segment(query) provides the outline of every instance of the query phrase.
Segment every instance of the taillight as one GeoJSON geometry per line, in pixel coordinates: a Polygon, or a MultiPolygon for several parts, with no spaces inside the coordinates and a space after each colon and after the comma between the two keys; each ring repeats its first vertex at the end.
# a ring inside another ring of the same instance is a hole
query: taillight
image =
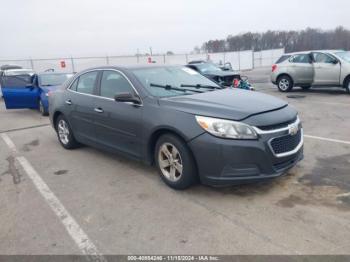
{"type": "Polygon", "coordinates": [[[273,65],[272,66],[272,72],[275,72],[277,68],[277,65],[275,64],[273,65]]]}

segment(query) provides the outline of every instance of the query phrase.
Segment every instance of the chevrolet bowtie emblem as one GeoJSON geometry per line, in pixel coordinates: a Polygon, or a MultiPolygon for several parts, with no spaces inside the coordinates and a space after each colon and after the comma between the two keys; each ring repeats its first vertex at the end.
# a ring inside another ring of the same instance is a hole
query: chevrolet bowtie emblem
{"type": "Polygon", "coordinates": [[[296,123],[289,125],[289,134],[292,135],[296,135],[298,133],[299,129],[299,125],[296,123]]]}

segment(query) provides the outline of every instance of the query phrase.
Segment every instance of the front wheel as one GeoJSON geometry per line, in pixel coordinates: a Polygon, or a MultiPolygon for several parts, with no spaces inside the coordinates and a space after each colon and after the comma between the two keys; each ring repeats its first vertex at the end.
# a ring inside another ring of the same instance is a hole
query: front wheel
{"type": "Polygon", "coordinates": [[[195,162],[191,152],[185,142],[176,136],[171,134],[166,134],[159,138],[156,144],[155,153],[155,157],[156,165],[163,181],[170,187],[174,189],[181,190],[188,188],[192,185],[196,183],[197,179],[197,171],[195,162]]]}
{"type": "Polygon", "coordinates": [[[350,93],[350,77],[348,77],[344,84],[345,86],[346,91],[349,95],[350,93]]]}
{"type": "Polygon", "coordinates": [[[73,149],[79,146],[79,143],[75,140],[72,129],[71,128],[68,122],[64,116],[63,115],[59,115],[56,122],[56,128],[57,134],[59,141],[61,144],[65,149],[73,149]]]}
{"type": "Polygon", "coordinates": [[[47,110],[47,108],[46,110],[41,99],[39,101],[39,112],[40,112],[42,116],[47,116],[49,114],[47,110]]]}
{"type": "Polygon", "coordinates": [[[277,84],[279,91],[283,92],[287,92],[291,91],[293,87],[293,83],[292,79],[288,76],[284,76],[279,77],[277,84]]]}

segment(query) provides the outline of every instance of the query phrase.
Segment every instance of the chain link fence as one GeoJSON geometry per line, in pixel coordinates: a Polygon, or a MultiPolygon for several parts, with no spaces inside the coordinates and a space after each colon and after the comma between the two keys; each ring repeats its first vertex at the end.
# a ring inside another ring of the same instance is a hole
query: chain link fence
{"type": "Polygon", "coordinates": [[[92,67],[110,65],[124,65],[147,64],[151,63],[158,64],[186,64],[191,61],[196,60],[209,60],[215,63],[222,64],[229,62],[235,70],[249,70],[257,67],[270,66],[284,53],[284,49],[276,49],[272,50],[265,50],[257,52],[251,50],[236,52],[210,53],[192,54],[157,55],[147,56],[142,55],[128,56],[112,56],[90,57],[65,57],[41,59],[28,59],[6,60],[0,60],[0,65],[9,64],[14,64],[19,65],[25,68],[30,68],[38,72],[41,72],[50,69],[61,72],[77,72],[92,67]]]}

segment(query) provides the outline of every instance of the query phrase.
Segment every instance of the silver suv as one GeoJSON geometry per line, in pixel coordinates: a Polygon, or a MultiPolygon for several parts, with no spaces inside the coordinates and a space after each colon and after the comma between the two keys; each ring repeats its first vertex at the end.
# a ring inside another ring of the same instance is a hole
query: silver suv
{"type": "Polygon", "coordinates": [[[304,89],[308,89],[312,86],[333,86],[342,87],[346,89],[349,94],[350,92],[350,52],[339,50],[323,50],[321,51],[309,51],[286,54],[281,57],[272,67],[271,79],[272,83],[276,85],[281,92],[288,92],[292,90],[294,86],[298,86],[304,89]]]}

